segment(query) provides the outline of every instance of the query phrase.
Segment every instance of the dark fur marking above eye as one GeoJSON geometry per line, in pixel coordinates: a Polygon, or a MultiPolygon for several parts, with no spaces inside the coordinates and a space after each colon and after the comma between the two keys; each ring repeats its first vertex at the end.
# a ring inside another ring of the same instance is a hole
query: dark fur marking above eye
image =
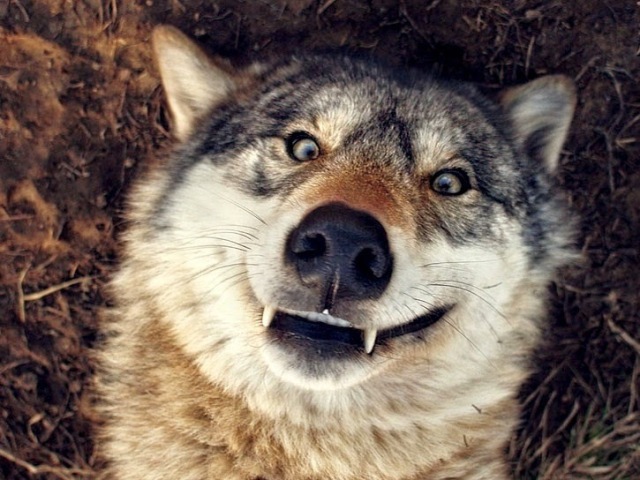
{"type": "Polygon", "coordinates": [[[387,119],[388,127],[396,131],[401,149],[406,159],[410,165],[414,165],[415,162],[410,132],[410,129],[406,122],[397,116],[396,108],[394,108],[387,119]]]}
{"type": "Polygon", "coordinates": [[[495,162],[490,160],[496,156],[494,152],[487,150],[486,146],[479,140],[472,140],[469,145],[464,147],[459,150],[459,155],[469,163],[474,173],[474,187],[485,197],[503,206],[506,212],[511,215],[516,214],[516,206],[513,200],[519,196],[520,188],[517,182],[514,183],[513,179],[506,179],[499,171],[496,167],[495,162]]]}

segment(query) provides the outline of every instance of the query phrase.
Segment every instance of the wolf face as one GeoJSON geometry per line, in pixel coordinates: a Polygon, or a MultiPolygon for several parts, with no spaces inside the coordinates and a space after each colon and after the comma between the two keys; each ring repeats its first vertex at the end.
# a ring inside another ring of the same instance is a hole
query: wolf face
{"type": "MultiPolygon", "coordinates": [[[[116,323],[120,338],[107,347],[106,354],[131,356],[106,368],[109,372],[145,376],[131,351],[146,351],[149,359],[169,341],[207,386],[239,400],[247,415],[272,421],[268,437],[282,448],[278,467],[239,447],[237,457],[254,463],[236,478],[444,478],[500,478],[505,469],[500,455],[516,417],[515,394],[529,370],[528,357],[539,336],[546,287],[556,268],[570,259],[570,223],[551,179],[573,114],[575,96],[571,82],[562,76],[545,77],[507,91],[494,103],[470,85],[444,82],[413,71],[397,71],[376,63],[348,57],[303,56],[254,64],[240,71],[208,57],[175,29],[162,27],[154,32],[154,49],[180,144],[166,164],[146,178],[132,195],[132,228],[128,235],[125,263],[113,286],[121,308],[116,323]],[[499,465],[493,469],[455,467],[458,457],[474,458],[473,448],[486,452],[467,462],[499,465]],[[154,346],[142,332],[151,325],[161,325],[167,335],[154,346]],[[335,447],[347,452],[334,457],[325,453],[335,447]],[[310,432],[324,432],[321,446],[310,432]]],[[[146,405],[145,394],[134,388],[118,394],[140,397],[130,405],[146,405]]],[[[217,423],[216,442],[233,444],[217,423]]],[[[221,412],[201,401],[214,419],[221,412]]],[[[171,390],[172,375],[167,375],[162,387],[171,390]]],[[[126,421],[112,420],[126,431],[126,421]]],[[[132,456],[129,446],[118,454],[132,456]]],[[[234,473],[243,471],[237,458],[234,473]]]]}

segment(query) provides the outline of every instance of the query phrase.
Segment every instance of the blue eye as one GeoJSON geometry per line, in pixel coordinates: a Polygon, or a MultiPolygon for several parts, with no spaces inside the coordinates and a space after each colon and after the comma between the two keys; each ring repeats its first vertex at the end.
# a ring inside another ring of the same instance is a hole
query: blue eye
{"type": "Polygon", "coordinates": [[[431,188],[436,192],[443,195],[450,195],[448,196],[461,195],[470,189],[470,182],[467,174],[460,170],[455,170],[442,170],[433,175],[431,181],[431,188]]]}
{"type": "Polygon", "coordinates": [[[320,154],[320,149],[316,141],[309,135],[303,132],[296,132],[287,139],[287,150],[289,155],[294,159],[302,162],[316,159],[320,154]]]}

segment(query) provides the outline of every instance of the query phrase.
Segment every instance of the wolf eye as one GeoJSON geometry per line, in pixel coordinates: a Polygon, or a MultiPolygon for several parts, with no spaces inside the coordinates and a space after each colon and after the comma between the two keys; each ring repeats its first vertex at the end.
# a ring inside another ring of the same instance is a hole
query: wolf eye
{"type": "Polygon", "coordinates": [[[460,195],[466,192],[470,187],[470,182],[468,176],[462,170],[442,170],[434,175],[431,180],[431,188],[436,192],[443,195],[460,195]]]}
{"type": "Polygon", "coordinates": [[[303,132],[296,132],[287,139],[287,149],[289,156],[298,161],[302,162],[312,160],[316,158],[320,155],[320,149],[316,141],[309,135],[303,132]]]}

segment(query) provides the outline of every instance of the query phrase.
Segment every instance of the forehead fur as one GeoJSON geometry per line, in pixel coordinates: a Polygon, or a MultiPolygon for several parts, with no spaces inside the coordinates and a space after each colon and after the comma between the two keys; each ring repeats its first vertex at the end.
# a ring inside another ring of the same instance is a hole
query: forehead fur
{"type": "MultiPolygon", "coordinates": [[[[471,85],[440,81],[422,72],[396,69],[376,62],[346,57],[316,57],[295,58],[284,64],[273,64],[262,78],[264,82],[258,92],[257,113],[277,121],[285,133],[299,129],[311,129],[331,147],[337,147],[355,130],[362,129],[359,141],[367,137],[366,128],[380,142],[398,140],[386,134],[391,124],[401,122],[410,134],[411,146],[419,151],[418,159],[424,161],[442,156],[451,157],[455,148],[470,150],[479,142],[489,139],[494,147],[498,142],[508,143],[508,125],[498,107],[487,100],[471,85]]],[[[510,149],[504,149],[498,154],[504,157],[510,149]]]]}
{"type": "Polygon", "coordinates": [[[335,150],[342,145],[346,136],[360,125],[369,122],[374,113],[375,106],[369,102],[365,102],[359,85],[345,85],[342,89],[332,85],[327,85],[312,96],[301,99],[299,107],[301,111],[285,128],[288,133],[300,130],[312,133],[322,144],[326,149],[335,150]]]}

